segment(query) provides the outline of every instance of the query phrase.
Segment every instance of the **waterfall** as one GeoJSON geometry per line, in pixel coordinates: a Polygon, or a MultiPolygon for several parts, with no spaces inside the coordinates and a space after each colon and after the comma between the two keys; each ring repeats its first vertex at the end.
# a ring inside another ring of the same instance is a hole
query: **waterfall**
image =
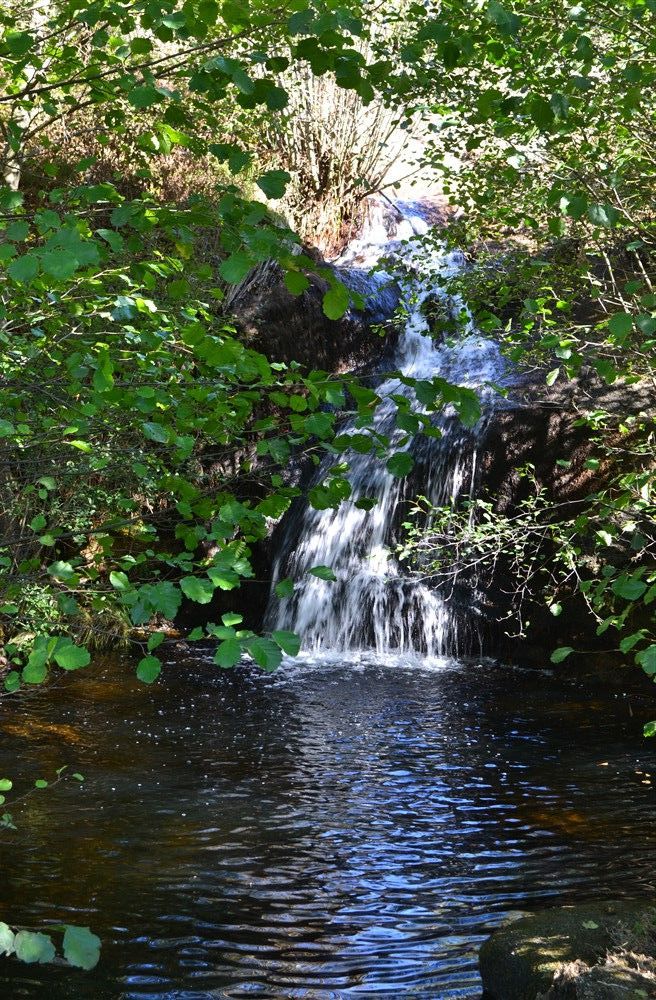
{"type": "MultiPolygon", "coordinates": [[[[315,510],[303,501],[289,512],[282,527],[274,567],[274,580],[266,620],[267,628],[297,631],[304,650],[375,650],[378,654],[397,652],[434,656],[454,655],[465,652],[472,621],[471,609],[459,614],[454,597],[406,575],[394,552],[407,500],[420,493],[437,505],[453,503],[475,482],[476,448],[483,424],[467,429],[450,408],[435,421],[443,435],[438,439],[419,435],[406,444],[407,434],[396,427],[397,406],[391,397],[401,395],[412,401],[414,412],[424,412],[413,391],[397,377],[389,377],[375,387],[381,399],[372,429],[388,436],[398,450],[410,449],[416,463],[408,479],[396,478],[373,454],[350,451],[343,456],[350,466],[351,497],[337,509],[315,510]],[[281,600],[274,595],[275,582],[286,577],[295,581],[294,594],[281,600]],[[331,582],[306,573],[314,566],[330,566],[338,580],[331,582]],[[375,497],[378,503],[368,511],[354,505],[362,497],[375,497]]],[[[494,392],[487,386],[504,380],[504,367],[498,345],[477,333],[459,300],[445,291],[444,282],[464,267],[462,255],[445,249],[427,236],[430,228],[419,205],[386,206],[380,201],[374,203],[367,229],[335,263],[343,281],[366,295],[368,311],[374,315],[389,305],[391,288],[399,288],[406,319],[389,369],[415,379],[431,379],[437,375],[459,385],[475,388],[490,405],[494,392]],[[457,338],[441,344],[432,337],[424,306],[428,299],[437,301],[461,323],[457,338]]],[[[316,482],[322,482],[335,459],[328,455],[316,475],[316,482]]],[[[341,428],[342,435],[356,432],[354,419],[341,428]]]]}

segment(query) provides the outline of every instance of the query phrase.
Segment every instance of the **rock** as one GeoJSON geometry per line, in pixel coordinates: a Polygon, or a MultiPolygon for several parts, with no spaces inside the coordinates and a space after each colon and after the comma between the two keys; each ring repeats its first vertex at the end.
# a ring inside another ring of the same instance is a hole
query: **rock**
{"type": "MultiPolygon", "coordinates": [[[[551,989],[555,977],[567,963],[582,962],[588,967],[597,965],[617,939],[619,925],[633,925],[651,908],[650,902],[621,900],[607,903],[580,904],[550,909],[514,920],[495,931],[481,948],[479,962],[486,1000],[537,1000],[551,989]]],[[[596,995],[572,993],[573,998],[596,995]]],[[[549,994],[549,998],[564,996],[569,994],[549,994]]]]}
{"type": "MultiPolygon", "coordinates": [[[[633,384],[619,382],[607,387],[595,374],[585,373],[563,387],[526,382],[515,391],[511,405],[499,409],[489,417],[478,452],[477,495],[491,499],[496,513],[515,517],[524,503],[535,497],[537,486],[553,502],[563,520],[577,516],[584,508],[585,498],[605,487],[619,470],[610,458],[593,467],[588,460],[596,453],[592,429],[580,421],[580,415],[606,409],[612,417],[604,439],[630,451],[632,444],[631,434],[622,435],[610,426],[628,418],[656,420],[656,411],[653,387],[644,382],[633,384]],[[535,483],[521,472],[528,465],[532,466],[535,483]]],[[[521,621],[530,623],[527,641],[519,627],[518,598],[507,582],[515,578],[511,552],[499,558],[495,572],[479,586],[486,602],[482,610],[486,623],[484,646],[505,662],[521,662],[523,666],[544,668],[554,647],[561,646],[605,651],[617,642],[612,631],[597,636],[597,624],[581,594],[572,596],[565,592],[566,613],[554,618],[543,597],[546,578],[538,575],[522,595],[521,621]]],[[[621,566],[636,555],[628,546],[614,550],[609,559],[621,566]]],[[[582,538],[583,559],[595,557],[590,541],[582,538]]],[[[612,661],[604,652],[604,660],[612,670],[626,662],[626,656],[612,661]]],[[[542,542],[542,558],[548,563],[549,541],[542,542]]],[[[561,669],[569,672],[572,661],[568,660],[561,669]]]]}
{"type": "MultiPolygon", "coordinates": [[[[309,287],[300,295],[294,296],[286,288],[282,271],[276,263],[270,262],[259,267],[234,291],[226,307],[233,318],[245,343],[264,354],[272,361],[298,362],[307,368],[323,369],[332,373],[346,371],[378,361],[383,350],[389,347],[391,338],[384,340],[369,325],[383,318],[367,311],[359,312],[350,309],[340,320],[329,320],[323,312],[323,296],[330,286],[324,278],[308,272],[309,287]]],[[[319,267],[329,267],[316,251],[311,251],[319,267]]],[[[394,309],[394,301],[390,302],[390,311],[394,309]]]]}

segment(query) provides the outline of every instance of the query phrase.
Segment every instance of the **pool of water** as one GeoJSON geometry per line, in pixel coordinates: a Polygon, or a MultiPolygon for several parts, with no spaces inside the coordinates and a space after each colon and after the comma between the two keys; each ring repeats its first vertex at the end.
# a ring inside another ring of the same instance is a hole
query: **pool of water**
{"type": "Polygon", "coordinates": [[[483,938],[510,913],[560,902],[654,894],[656,747],[641,737],[641,722],[654,716],[654,701],[613,688],[489,665],[317,662],[284,667],[273,676],[245,667],[227,673],[183,654],[167,665],[163,681],[150,688],[135,685],[130,665],[107,662],[46,692],[2,703],[0,775],[50,778],[63,763],[85,774],[83,786],[72,780],[32,795],[15,812],[17,832],[0,834],[0,919],[36,928],[53,921],[89,924],[103,939],[102,961],[92,973],[0,961],[0,997],[198,1000],[219,997],[321,998],[396,994],[437,998],[479,998],[477,951],[483,938]]]}

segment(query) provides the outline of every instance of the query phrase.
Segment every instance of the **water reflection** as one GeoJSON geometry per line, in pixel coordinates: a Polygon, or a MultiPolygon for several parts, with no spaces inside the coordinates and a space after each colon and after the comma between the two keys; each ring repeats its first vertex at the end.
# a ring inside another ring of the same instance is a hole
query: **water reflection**
{"type": "Polygon", "coordinates": [[[128,669],[115,662],[22,705],[4,703],[1,772],[49,777],[64,762],[86,774],[85,786],[70,783],[29,799],[17,817],[19,832],[2,840],[3,889],[0,916],[34,927],[50,920],[89,923],[105,940],[101,965],[91,974],[0,964],[1,997],[95,998],[326,997],[399,993],[412,996],[475,998],[480,994],[475,955],[481,940],[508,912],[555,901],[653,892],[654,849],[652,772],[656,758],[620,693],[586,688],[532,674],[471,665],[425,671],[416,666],[313,664],[268,677],[245,670],[223,674],[205,663],[181,660],[168,664],[166,682],[149,690],[132,683],[128,669]]]}

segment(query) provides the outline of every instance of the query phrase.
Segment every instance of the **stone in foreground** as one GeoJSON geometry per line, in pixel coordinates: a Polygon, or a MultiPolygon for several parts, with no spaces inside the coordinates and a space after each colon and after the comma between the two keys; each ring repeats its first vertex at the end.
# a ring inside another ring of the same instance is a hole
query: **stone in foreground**
{"type": "MultiPolygon", "coordinates": [[[[483,945],[480,954],[480,968],[486,1000],[537,1000],[541,995],[577,997],[596,994],[579,994],[572,988],[569,994],[549,993],[555,977],[566,963],[584,962],[587,967],[604,961],[608,951],[619,943],[622,926],[633,927],[647,917],[653,919],[653,902],[649,900],[636,901],[620,900],[611,902],[566,906],[550,909],[514,920],[495,931],[483,945]]],[[[632,996],[616,992],[598,994],[598,996],[632,996]]],[[[639,993],[635,996],[656,996],[655,992],[639,993]]]]}

